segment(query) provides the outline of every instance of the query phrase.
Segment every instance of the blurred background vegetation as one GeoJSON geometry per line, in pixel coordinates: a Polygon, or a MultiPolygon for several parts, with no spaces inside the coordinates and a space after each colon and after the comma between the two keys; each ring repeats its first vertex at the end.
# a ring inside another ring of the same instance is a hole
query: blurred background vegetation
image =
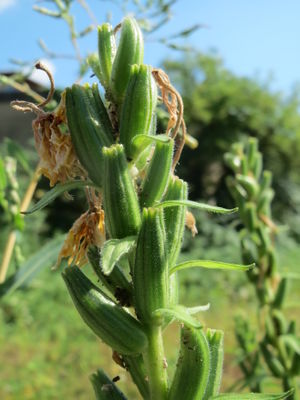
{"type": "MultiPolygon", "coordinates": [[[[93,398],[88,375],[101,365],[113,376],[120,375],[120,385],[132,400],[137,396],[125,372],[112,362],[110,351],[97,340],[85,326],[72,305],[58,271],[51,271],[61,240],[61,235],[71,227],[72,223],[87,207],[80,191],[74,191],[72,200],[63,196],[43,210],[24,218],[19,216],[20,204],[37,164],[31,133],[31,116],[13,115],[8,108],[9,101],[21,96],[18,89],[24,90],[21,98],[32,98],[30,90],[43,95],[47,90],[29,79],[22,68],[15,73],[0,75],[0,92],[2,127],[0,133],[0,224],[0,260],[10,231],[16,232],[16,243],[10,264],[6,284],[0,285],[0,399],[80,399],[93,398]],[[34,254],[49,243],[50,238],[55,241],[49,251],[49,262],[42,262],[40,253],[34,258],[34,254]],[[20,275],[22,283],[17,291],[7,290],[20,275]],[[34,267],[29,276],[24,275],[24,269],[34,267]]],[[[225,184],[225,178],[230,173],[223,161],[224,154],[235,141],[244,141],[249,135],[259,138],[259,147],[263,154],[265,168],[273,171],[275,195],[273,214],[280,228],[277,243],[281,269],[297,274],[300,257],[300,131],[299,94],[297,90],[286,96],[271,90],[268,83],[238,76],[226,68],[220,58],[211,54],[203,54],[184,47],[175,41],[181,37],[188,37],[199,26],[192,26],[170,38],[162,38],[161,42],[178,51],[172,60],[164,60],[163,66],[182,95],[185,107],[185,118],[189,134],[197,138],[199,145],[195,150],[185,148],[177,173],[189,183],[191,199],[204,201],[228,207],[234,206],[225,184]]],[[[203,317],[208,326],[226,330],[226,358],[224,376],[224,390],[229,388],[238,377],[233,326],[234,317],[238,312],[249,316],[249,320],[255,320],[255,295],[244,274],[203,271],[194,269],[181,274],[181,294],[190,305],[211,303],[211,309],[203,317]]],[[[187,231],[181,258],[201,258],[240,262],[239,227],[236,217],[222,217],[196,213],[198,235],[194,238],[187,231]]],[[[120,1],[125,15],[128,4],[135,7],[134,11],[149,36],[170,20],[174,1],[120,1]]],[[[69,27],[74,48],[78,55],[77,33],[75,29],[70,0],[58,1],[53,0],[50,9],[58,13],[55,17],[63,20],[69,27]]],[[[292,280],[287,311],[297,318],[297,292],[300,286],[297,280],[292,280]]],[[[171,327],[166,334],[171,367],[177,357],[172,351],[176,331],[171,327]]],[[[39,182],[33,198],[34,203],[49,189],[47,180],[43,178],[39,182]]],[[[91,74],[85,61],[85,56],[79,56],[78,61],[79,79],[91,74]]],[[[158,126],[163,131],[165,119],[162,111],[158,126]]],[[[81,35],[88,34],[94,27],[90,26],[81,35]]],[[[57,88],[56,101],[62,88],[57,88]]],[[[43,8],[39,13],[48,14],[43,8]]]]}

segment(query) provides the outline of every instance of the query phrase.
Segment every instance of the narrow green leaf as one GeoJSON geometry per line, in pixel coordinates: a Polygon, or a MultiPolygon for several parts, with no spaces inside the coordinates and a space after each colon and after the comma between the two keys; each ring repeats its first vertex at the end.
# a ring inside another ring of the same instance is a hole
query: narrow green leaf
{"type": "Polygon", "coordinates": [[[169,274],[170,273],[171,274],[177,271],[185,269],[198,267],[203,268],[214,269],[233,270],[242,271],[246,271],[253,268],[256,264],[244,265],[236,264],[217,261],[207,260],[191,260],[176,265],[170,268],[169,274]]]}
{"type": "Polygon", "coordinates": [[[186,310],[190,315],[192,315],[196,314],[200,312],[208,311],[210,308],[210,303],[205,304],[207,305],[203,305],[191,307],[187,307],[186,310]]]}
{"type": "Polygon", "coordinates": [[[157,208],[163,208],[177,206],[185,206],[202,210],[210,212],[224,214],[228,214],[233,213],[238,211],[238,208],[228,209],[216,206],[208,205],[209,204],[200,203],[189,200],[166,200],[154,206],[157,208]]]}
{"type": "Polygon", "coordinates": [[[156,142],[161,142],[166,143],[171,141],[172,139],[166,135],[164,134],[157,135],[153,136],[151,135],[141,134],[133,137],[132,141],[131,139],[131,144],[133,152],[133,157],[134,159],[147,147],[152,144],[156,142]]]}
{"type": "Polygon", "coordinates": [[[289,391],[281,394],[259,394],[255,393],[241,394],[230,394],[232,393],[225,394],[221,394],[217,396],[211,398],[211,400],[217,399],[236,400],[281,400],[285,399],[295,391],[293,389],[289,391]]]}
{"type": "Polygon", "coordinates": [[[181,322],[183,322],[186,326],[196,328],[200,328],[202,327],[201,323],[191,316],[188,311],[185,307],[180,305],[177,305],[169,308],[161,308],[156,310],[152,313],[153,317],[158,319],[159,320],[165,317],[170,318],[174,318],[181,322]]]}
{"type": "Polygon", "coordinates": [[[45,194],[32,208],[27,211],[21,212],[26,215],[30,214],[34,213],[34,212],[42,209],[52,202],[57,197],[63,193],[71,190],[81,188],[87,186],[95,186],[92,182],[88,181],[74,180],[76,181],[71,181],[63,184],[59,183],[45,194]]]}
{"type": "Polygon", "coordinates": [[[60,236],[51,240],[32,256],[23,264],[21,266],[16,273],[8,278],[4,283],[0,285],[0,297],[11,294],[17,289],[25,286],[29,284],[33,279],[42,269],[51,267],[55,262],[57,258],[58,253],[62,245],[64,240],[64,236],[60,236]]]}
{"type": "Polygon", "coordinates": [[[115,265],[120,259],[120,258],[126,254],[131,250],[134,245],[136,240],[136,236],[130,236],[120,239],[112,239],[105,242],[102,248],[101,254],[102,266],[102,270],[105,275],[109,275],[113,269],[115,265]]]}

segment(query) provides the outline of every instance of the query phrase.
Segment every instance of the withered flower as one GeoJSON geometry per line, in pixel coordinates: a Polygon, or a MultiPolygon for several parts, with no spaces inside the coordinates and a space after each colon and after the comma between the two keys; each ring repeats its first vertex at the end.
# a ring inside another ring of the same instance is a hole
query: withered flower
{"type": "Polygon", "coordinates": [[[100,205],[92,207],[77,219],[68,233],[67,237],[59,254],[56,266],[57,268],[60,264],[62,259],[67,257],[68,261],[68,265],[75,264],[82,267],[87,261],[87,250],[90,245],[94,245],[98,247],[101,247],[105,240],[105,231],[104,212],[100,205]]]}

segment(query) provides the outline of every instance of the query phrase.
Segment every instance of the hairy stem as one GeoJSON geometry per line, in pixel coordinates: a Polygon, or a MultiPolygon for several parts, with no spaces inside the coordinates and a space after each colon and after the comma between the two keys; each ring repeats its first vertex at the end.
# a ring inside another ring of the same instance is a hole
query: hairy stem
{"type": "Polygon", "coordinates": [[[168,383],[166,367],[166,360],[164,354],[164,350],[161,327],[159,326],[151,326],[148,331],[148,338],[149,344],[144,356],[147,370],[151,396],[151,400],[163,400],[167,399],[168,387],[168,383]]]}

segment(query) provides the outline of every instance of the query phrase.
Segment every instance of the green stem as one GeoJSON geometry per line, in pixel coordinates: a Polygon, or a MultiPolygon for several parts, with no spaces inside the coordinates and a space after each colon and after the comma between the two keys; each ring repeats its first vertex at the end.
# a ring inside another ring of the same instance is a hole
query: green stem
{"type": "Polygon", "coordinates": [[[145,362],[147,370],[150,389],[151,397],[152,400],[166,400],[168,392],[168,383],[166,367],[166,362],[164,354],[164,350],[161,327],[159,326],[151,326],[148,330],[148,347],[144,355],[145,362]]]}

